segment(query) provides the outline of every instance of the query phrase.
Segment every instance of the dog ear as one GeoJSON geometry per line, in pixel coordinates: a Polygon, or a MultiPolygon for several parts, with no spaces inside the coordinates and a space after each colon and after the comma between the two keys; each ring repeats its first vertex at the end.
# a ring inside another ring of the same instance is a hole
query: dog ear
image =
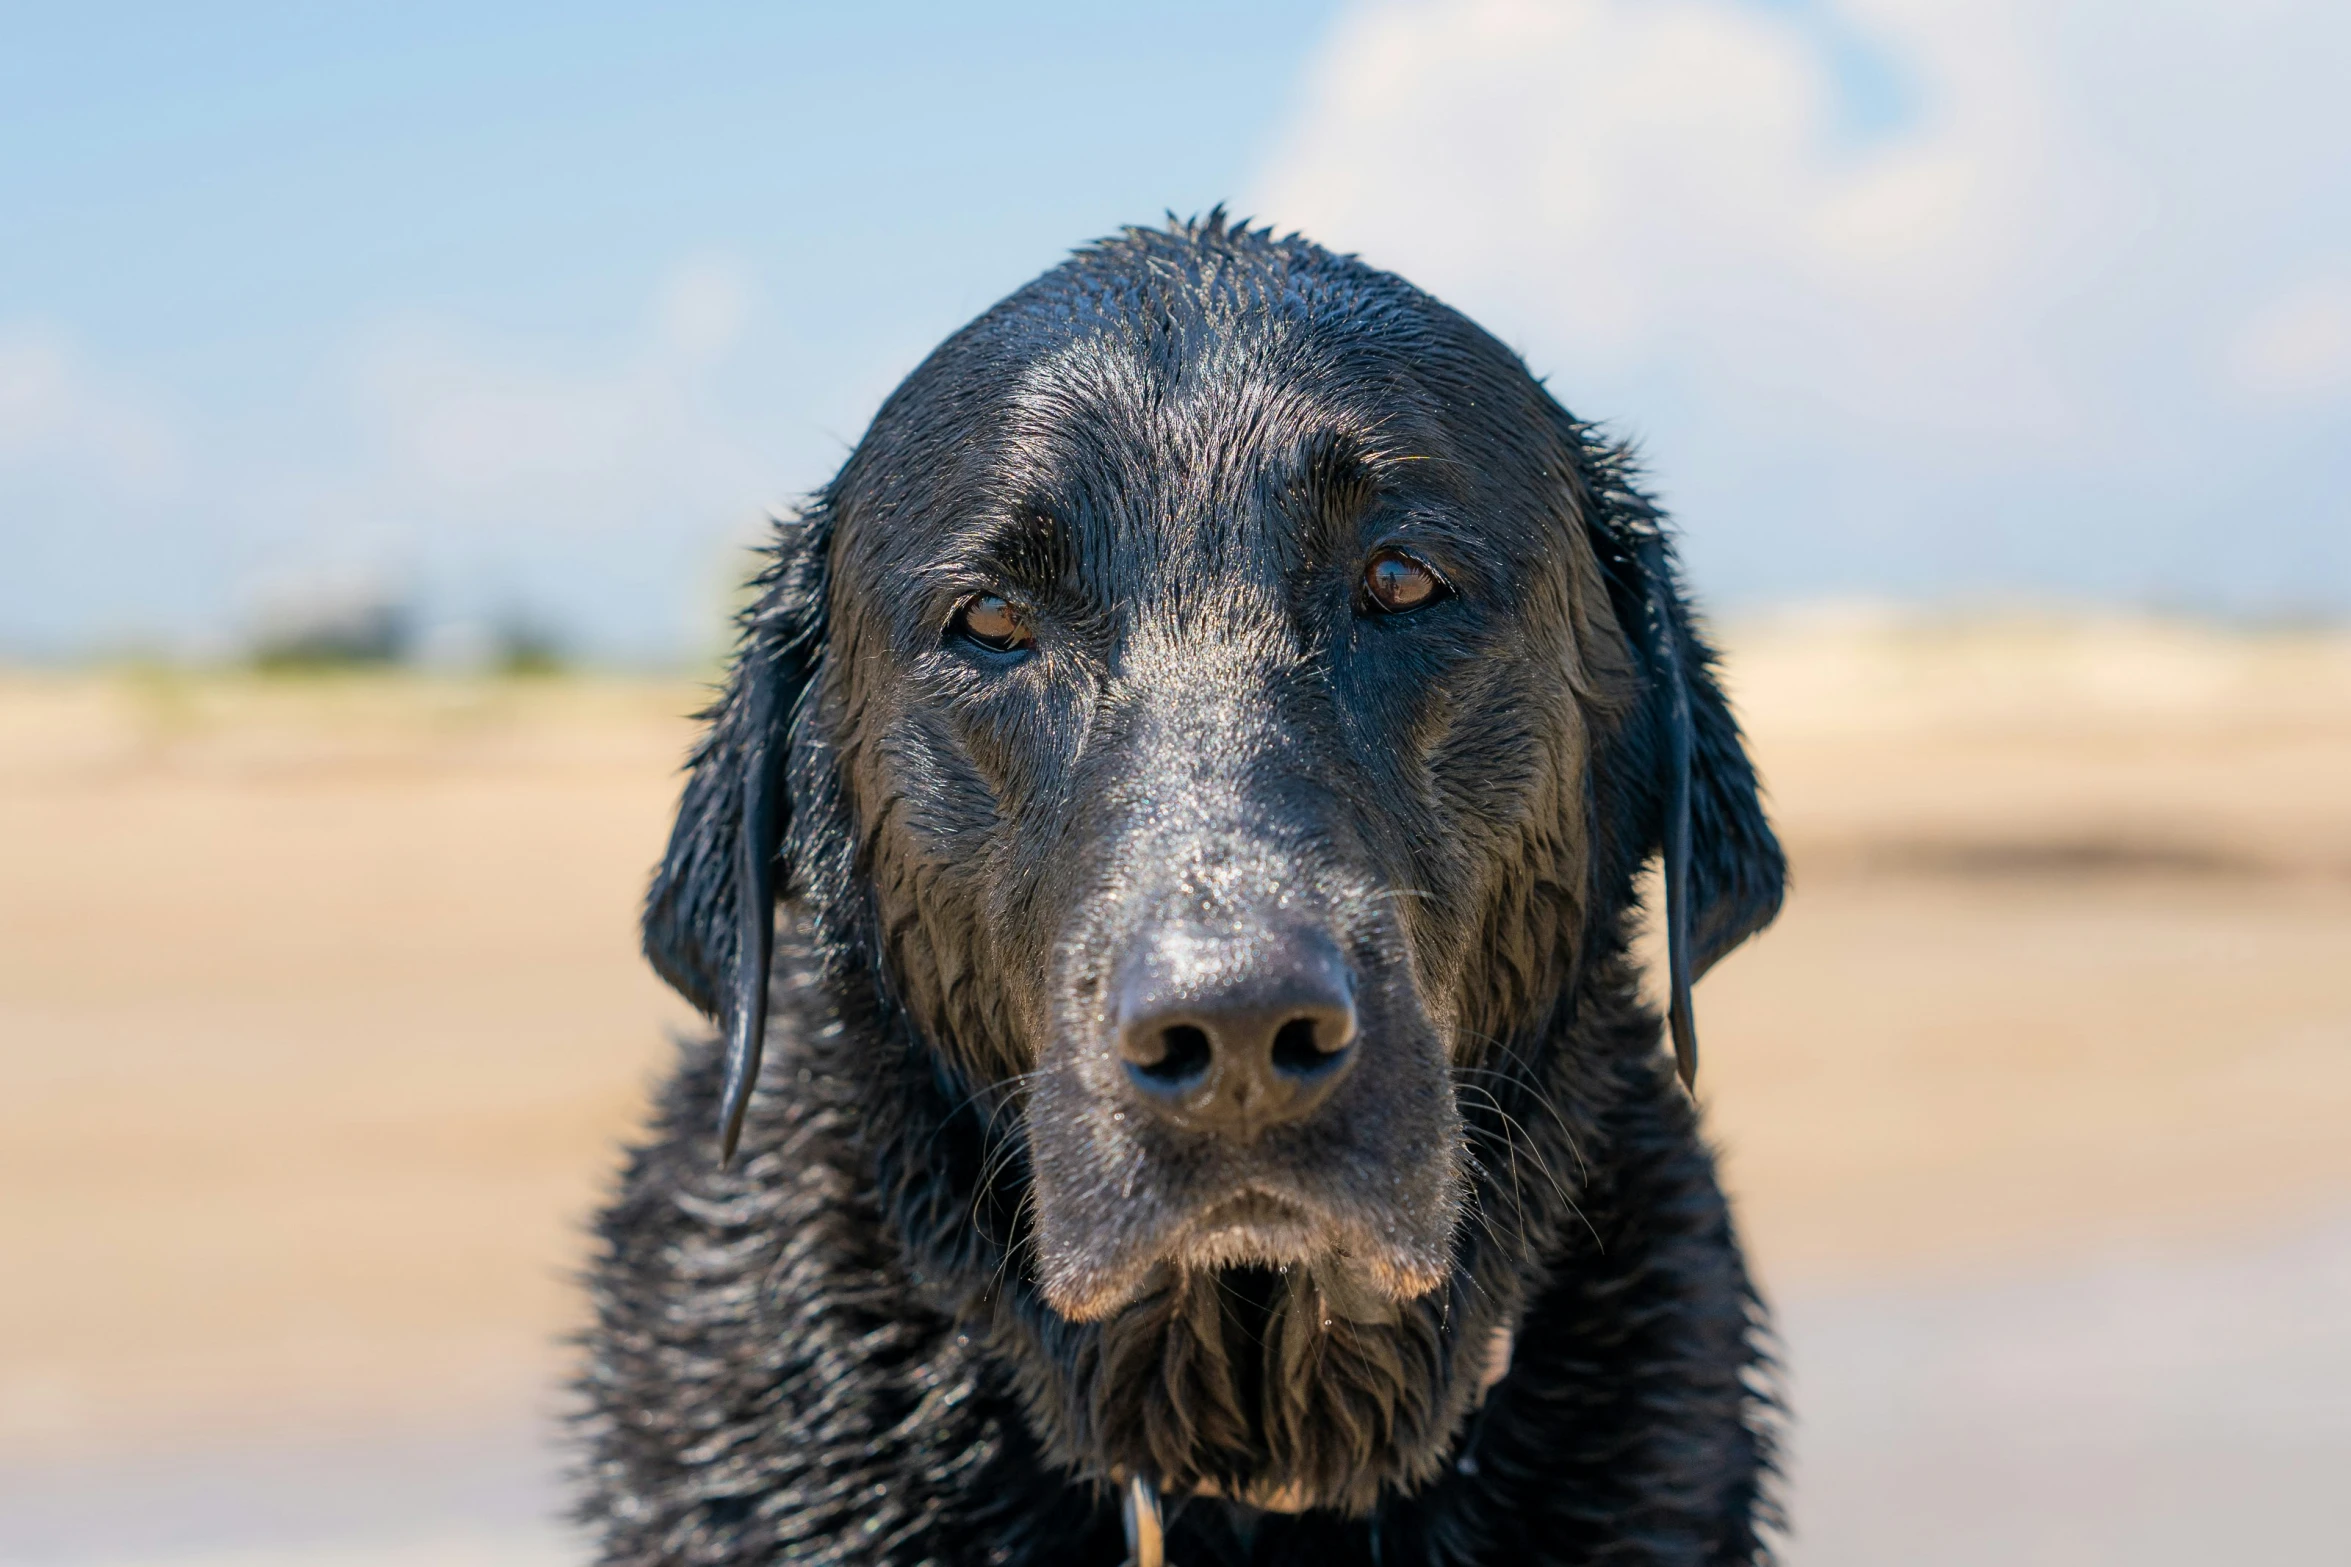
{"type": "Polygon", "coordinates": [[[1699,1057],[1690,989],[1718,959],[1777,916],[1788,879],[1784,854],[1764,812],[1757,777],[1716,676],[1716,656],[1696,627],[1659,514],[1629,483],[1622,452],[1604,451],[1590,496],[1597,505],[1593,531],[1619,619],[1633,640],[1644,682],[1622,754],[1647,776],[1631,781],[1629,794],[1647,803],[1652,826],[1643,851],[1661,856],[1668,944],[1668,1013],[1678,1069],[1686,1086],[1693,1086],[1699,1057]]]}
{"type": "Polygon", "coordinates": [[[742,616],[736,656],[722,696],[701,715],[709,726],[694,752],[668,847],[649,889],[643,921],[643,949],[657,972],[699,1010],[723,1022],[726,1037],[719,1135],[722,1164],[733,1156],[762,1055],[780,854],[790,811],[785,773],[792,732],[802,716],[824,643],[829,515],[820,503],[780,527],[770,563],[754,582],[759,595],[742,616]]]}

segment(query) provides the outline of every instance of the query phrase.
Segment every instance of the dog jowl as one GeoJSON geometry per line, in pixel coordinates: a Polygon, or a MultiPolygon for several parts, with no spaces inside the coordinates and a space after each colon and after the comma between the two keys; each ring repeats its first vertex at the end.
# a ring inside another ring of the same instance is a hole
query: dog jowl
{"type": "MultiPolygon", "coordinates": [[[[1022,1476],[985,1504],[925,1468],[906,1541],[970,1540],[1099,1529],[1102,1487],[1138,1476],[1211,1516],[1373,1516],[1461,1506],[1467,1433],[1559,1374],[1544,1356],[1606,1360],[1671,1305],[1701,1323],[1626,1375],[1682,1380],[1706,1432],[1658,1431],[1679,1462],[1719,1468],[1690,1528],[1751,1560],[1757,1472],[1747,1296],[1703,1151],[1624,956],[1636,871],[1664,858],[1676,1054],[1691,1069],[1690,980],[1777,908],[1781,864],[1652,513],[1602,446],[1484,332],[1397,280],[1311,246],[1209,221],[1087,250],[950,338],[888,401],[840,474],[783,532],[648,906],[647,949],[667,978],[730,1027],[725,1061],[691,1060],[682,1123],[641,1161],[607,1227],[601,1343],[615,1384],[657,1374],[624,1340],[700,1296],[704,1335],[756,1337],[824,1317],[842,1285],[767,1281],[747,1295],[683,1266],[663,1194],[747,1203],[812,1165],[838,1178],[823,1213],[786,1199],[741,1246],[856,1255],[859,1311],[890,1320],[890,1348],[772,1377],[749,1446],[812,1441],[808,1409],[890,1399],[908,1364],[964,1366],[971,1441],[1022,1476]],[[1648,1314],[1581,1346],[1534,1338],[1582,1289],[1648,1314]]],[[[734,1476],[749,1541],[824,1537],[824,1510],[734,1476]]],[[[606,1486],[709,1486],[678,1449],[647,1482],[640,1436],[607,1441],[606,1486]]]]}

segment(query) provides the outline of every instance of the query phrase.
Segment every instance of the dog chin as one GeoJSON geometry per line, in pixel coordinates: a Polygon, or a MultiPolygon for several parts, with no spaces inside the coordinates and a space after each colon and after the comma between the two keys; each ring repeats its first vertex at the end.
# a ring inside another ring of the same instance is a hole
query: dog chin
{"type": "Polygon", "coordinates": [[[1310,1264],[1336,1251],[1339,1245],[1331,1223],[1291,1202],[1265,1194],[1251,1193],[1212,1207],[1180,1230],[1168,1252],[1168,1259],[1181,1269],[1198,1271],[1237,1267],[1285,1267],[1310,1264]]]}
{"type": "Polygon", "coordinates": [[[1257,1191],[1214,1203],[1172,1231],[1161,1244],[1118,1263],[1085,1262],[1050,1270],[1042,1282],[1047,1303],[1067,1320],[1086,1321],[1106,1319],[1165,1283],[1167,1273],[1190,1274],[1240,1268],[1309,1269],[1330,1301],[1344,1302],[1343,1314],[1364,1322],[1392,1317],[1396,1304],[1430,1293],[1445,1280],[1445,1261],[1408,1256],[1289,1199],[1257,1191]]]}

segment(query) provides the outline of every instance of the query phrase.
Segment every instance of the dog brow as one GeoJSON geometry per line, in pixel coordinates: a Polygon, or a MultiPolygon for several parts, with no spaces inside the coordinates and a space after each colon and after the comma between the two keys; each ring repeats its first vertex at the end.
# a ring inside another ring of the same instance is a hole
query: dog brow
{"type": "Polygon", "coordinates": [[[976,520],[957,540],[941,570],[948,574],[993,576],[1041,595],[1057,587],[1073,569],[1075,541],[1058,508],[1031,496],[976,520]]]}
{"type": "Polygon", "coordinates": [[[1423,511],[1431,489],[1450,497],[1455,476],[1451,460],[1378,425],[1368,429],[1327,428],[1303,439],[1287,464],[1282,484],[1326,549],[1351,550],[1354,530],[1369,509],[1383,505],[1413,517],[1423,511]]]}

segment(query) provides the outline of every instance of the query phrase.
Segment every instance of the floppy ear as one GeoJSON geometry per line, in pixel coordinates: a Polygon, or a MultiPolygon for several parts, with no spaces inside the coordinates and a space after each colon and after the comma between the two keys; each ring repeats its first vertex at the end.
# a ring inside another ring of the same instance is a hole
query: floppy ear
{"type": "Polygon", "coordinates": [[[1698,1053],[1690,988],[1721,956],[1772,921],[1781,906],[1786,884],[1785,856],[1764,813],[1754,769],[1715,674],[1715,654],[1696,629],[1658,513],[1627,481],[1621,452],[1601,455],[1594,534],[1620,621],[1634,641],[1644,682],[1623,754],[1649,776],[1631,782],[1631,793],[1655,804],[1643,813],[1654,824],[1644,851],[1657,851],[1662,861],[1668,942],[1669,1024],[1684,1085],[1694,1085],[1698,1053]]]}
{"type": "Polygon", "coordinates": [[[667,851],[653,878],[643,918],[643,948],[656,971],[699,1010],[723,1022],[727,1036],[719,1129],[721,1161],[731,1161],[762,1055],[780,852],[789,812],[784,763],[823,649],[830,515],[820,503],[780,527],[771,562],[755,581],[760,595],[740,619],[738,650],[724,694],[703,715],[710,726],[695,750],[667,851]]]}

